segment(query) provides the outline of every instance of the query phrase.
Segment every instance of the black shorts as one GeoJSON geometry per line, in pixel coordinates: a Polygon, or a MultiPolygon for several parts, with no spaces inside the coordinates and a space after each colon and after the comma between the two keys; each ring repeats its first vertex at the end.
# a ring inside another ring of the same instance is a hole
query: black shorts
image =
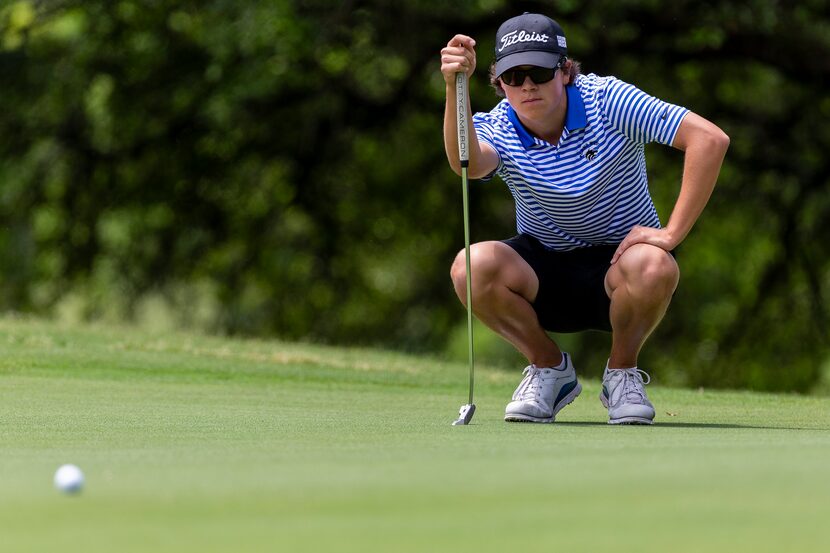
{"type": "Polygon", "coordinates": [[[539,281],[539,288],[533,307],[543,328],[553,332],[567,333],[593,329],[611,332],[610,313],[610,299],[605,291],[604,280],[617,245],[602,245],[561,252],[547,249],[535,238],[525,233],[502,242],[512,247],[534,269],[539,281]]]}

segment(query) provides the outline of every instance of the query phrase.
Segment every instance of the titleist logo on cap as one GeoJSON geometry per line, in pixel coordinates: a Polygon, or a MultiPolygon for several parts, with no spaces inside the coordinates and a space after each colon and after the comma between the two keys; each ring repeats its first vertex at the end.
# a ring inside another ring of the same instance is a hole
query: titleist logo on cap
{"type": "Polygon", "coordinates": [[[521,31],[516,30],[508,33],[501,37],[501,45],[497,52],[503,51],[507,47],[520,42],[539,42],[546,43],[551,38],[546,34],[542,34],[535,32],[527,32],[523,30],[521,31]]]}
{"type": "Polygon", "coordinates": [[[564,32],[559,24],[548,17],[541,14],[532,14],[526,13],[503,22],[498,29],[494,46],[496,62],[495,67],[496,76],[511,68],[526,65],[549,68],[557,67],[563,56],[567,56],[567,46],[564,32]]]}

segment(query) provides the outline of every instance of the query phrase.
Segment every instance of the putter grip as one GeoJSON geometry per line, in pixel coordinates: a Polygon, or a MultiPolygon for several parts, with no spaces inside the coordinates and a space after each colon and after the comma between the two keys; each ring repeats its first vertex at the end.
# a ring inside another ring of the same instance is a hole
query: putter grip
{"type": "Polygon", "coordinates": [[[458,139],[459,155],[462,167],[467,167],[469,158],[469,135],[467,109],[468,85],[468,80],[465,73],[460,72],[456,74],[456,103],[457,121],[458,139]]]}

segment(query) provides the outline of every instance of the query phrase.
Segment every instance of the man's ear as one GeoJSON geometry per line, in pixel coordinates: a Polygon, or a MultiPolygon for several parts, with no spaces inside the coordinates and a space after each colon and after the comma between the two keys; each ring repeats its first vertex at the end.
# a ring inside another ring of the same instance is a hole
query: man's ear
{"type": "Polygon", "coordinates": [[[566,60],[562,66],[561,70],[563,74],[563,84],[567,86],[567,85],[571,84],[571,77],[570,73],[572,65],[572,63],[570,60],[566,60]]]}

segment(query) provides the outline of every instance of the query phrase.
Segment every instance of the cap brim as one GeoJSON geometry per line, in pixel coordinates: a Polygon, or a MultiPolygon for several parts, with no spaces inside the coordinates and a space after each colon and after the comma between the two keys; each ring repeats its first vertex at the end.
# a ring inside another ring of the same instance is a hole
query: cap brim
{"type": "Polygon", "coordinates": [[[495,71],[496,76],[499,76],[506,71],[514,67],[525,65],[529,65],[551,69],[557,66],[560,58],[560,54],[556,53],[537,51],[525,51],[507,55],[496,62],[495,71]]]}

